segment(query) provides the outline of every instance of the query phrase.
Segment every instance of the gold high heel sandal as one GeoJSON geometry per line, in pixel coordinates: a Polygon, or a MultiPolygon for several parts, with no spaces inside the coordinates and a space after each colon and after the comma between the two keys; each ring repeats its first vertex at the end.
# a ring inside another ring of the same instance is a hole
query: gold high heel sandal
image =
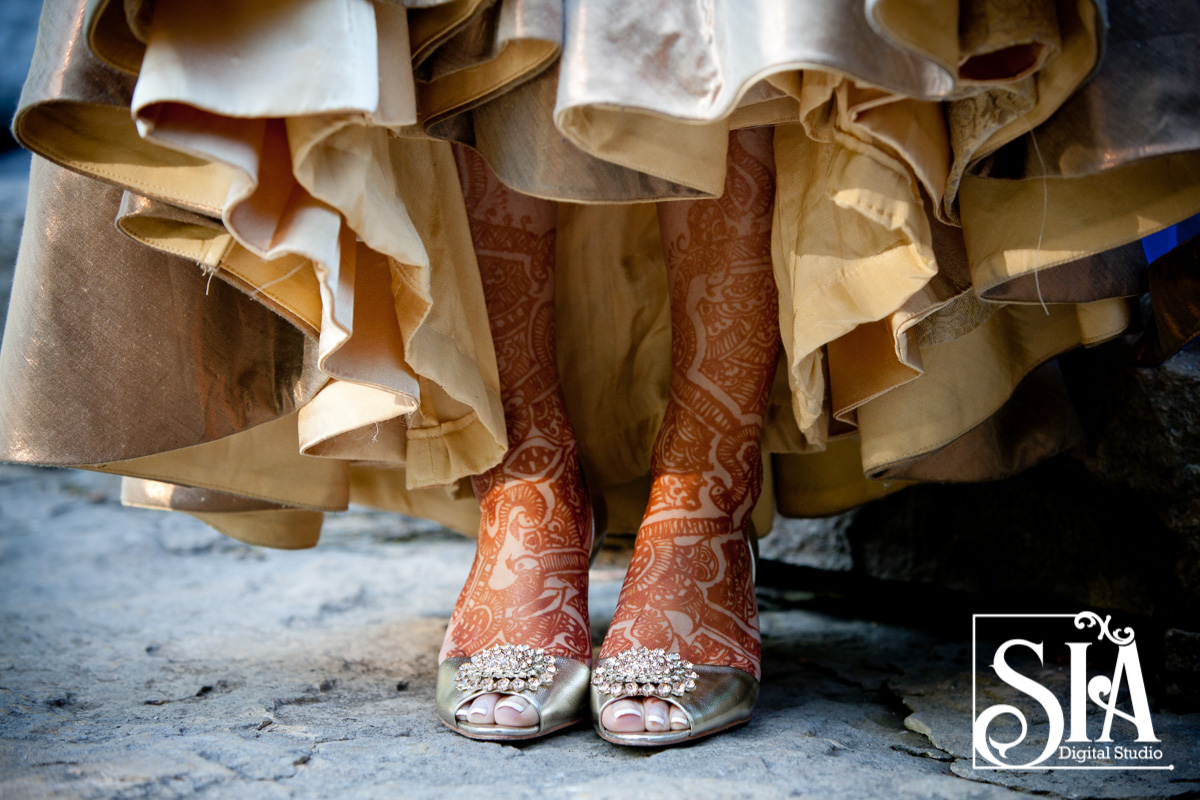
{"type": "MultiPolygon", "coordinates": [[[[753,716],[761,684],[753,675],[739,668],[728,666],[693,664],[674,653],[639,647],[626,650],[602,661],[593,671],[590,692],[590,704],[595,729],[600,737],[611,743],[629,746],[666,746],[695,740],[745,723],[753,716]],[[680,730],[627,732],[609,731],[601,722],[603,710],[614,702],[642,697],[659,698],[680,709],[689,721],[689,728],[680,730]]],[[[751,549],[752,585],[756,577],[757,537],[752,524],[748,524],[747,545],[751,549]]]]}
{"type": "MultiPolygon", "coordinates": [[[[444,724],[456,732],[471,739],[490,741],[533,739],[581,722],[586,716],[590,664],[580,660],[549,655],[542,648],[506,644],[494,646],[472,656],[447,658],[439,667],[436,686],[436,708],[444,724]],[[515,695],[527,701],[539,712],[538,725],[522,727],[470,723],[456,717],[456,712],[479,696],[491,693],[515,695]]],[[[589,565],[595,560],[605,537],[605,508],[602,494],[589,492],[590,483],[583,477],[585,492],[591,499],[591,547],[589,565]]]]}
{"type": "Polygon", "coordinates": [[[439,668],[436,693],[438,714],[448,727],[469,738],[488,741],[529,739],[543,736],[583,720],[590,667],[579,660],[550,656],[541,649],[522,645],[498,645],[469,657],[447,658],[439,668]],[[538,725],[523,727],[475,724],[456,718],[455,711],[482,695],[490,693],[514,694],[523,698],[539,712],[538,725]]]}

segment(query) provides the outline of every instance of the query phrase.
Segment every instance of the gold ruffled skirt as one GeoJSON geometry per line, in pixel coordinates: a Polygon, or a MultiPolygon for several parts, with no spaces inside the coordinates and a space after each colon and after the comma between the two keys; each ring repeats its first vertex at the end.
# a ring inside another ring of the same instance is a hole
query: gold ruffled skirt
{"type": "Polygon", "coordinates": [[[1078,443],[1081,435],[1053,360],[1060,352],[1121,339],[1137,316],[1135,300],[1153,283],[1158,323],[1124,351],[1166,353],[1198,332],[1200,297],[1187,254],[1148,266],[1138,240],[1200,211],[1200,9],[1190,0],[1107,8],[1101,0],[854,0],[726,0],[628,5],[614,0],[213,0],[48,0],[13,131],[35,155],[26,223],[0,363],[0,459],[95,468],[125,475],[125,503],[186,511],[240,540],[286,548],[314,545],[324,513],[358,502],[424,517],[473,533],[478,512],[466,478],[497,464],[507,446],[493,348],[450,142],[474,147],[510,187],[559,201],[556,303],[563,385],[584,458],[608,499],[612,528],[635,530],[648,493],[649,453],[667,402],[671,335],[655,202],[713,196],[722,189],[729,129],[773,125],[778,178],[772,245],[784,349],[763,434],[772,478],[754,515],[765,531],[776,508],[789,515],[829,514],[919,480],[984,480],[1010,474],[1078,443]]]}

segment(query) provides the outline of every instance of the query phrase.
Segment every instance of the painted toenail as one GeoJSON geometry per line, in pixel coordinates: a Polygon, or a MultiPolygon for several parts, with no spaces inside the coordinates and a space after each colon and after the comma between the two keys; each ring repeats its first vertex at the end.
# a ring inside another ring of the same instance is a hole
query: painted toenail
{"type": "Polygon", "coordinates": [[[468,711],[460,708],[455,714],[456,719],[465,719],[469,717],[468,711]]]}
{"type": "Polygon", "coordinates": [[[666,720],[660,715],[652,714],[647,716],[647,722],[651,722],[660,725],[666,725],[666,720]]]}
{"type": "Polygon", "coordinates": [[[468,713],[472,716],[481,716],[485,717],[489,714],[486,709],[473,709],[468,713]]]}
{"type": "Polygon", "coordinates": [[[514,697],[510,697],[497,703],[495,709],[510,708],[520,713],[525,710],[524,702],[518,698],[514,697]]]}
{"type": "Polygon", "coordinates": [[[641,718],[643,715],[641,710],[634,708],[625,708],[615,712],[615,718],[619,719],[625,716],[634,715],[641,718]]]}

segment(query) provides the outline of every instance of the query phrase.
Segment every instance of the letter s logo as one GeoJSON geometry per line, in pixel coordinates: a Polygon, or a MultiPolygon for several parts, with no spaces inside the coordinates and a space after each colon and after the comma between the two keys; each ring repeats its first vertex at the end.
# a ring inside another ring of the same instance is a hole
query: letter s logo
{"type": "Polygon", "coordinates": [[[1061,706],[1053,693],[1037,682],[1017,672],[1007,664],[1005,657],[1008,650],[1015,646],[1027,647],[1037,655],[1040,663],[1044,663],[1042,644],[1019,639],[1007,640],[997,649],[992,667],[1001,680],[1035,700],[1043,707],[1049,722],[1049,735],[1045,748],[1038,758],[1024,764],[1014,765],[1002,761],[1008,750],[1024,741],[1028,732],[1028,725],[1024,715],[1018,708],[1005,704],[993,705],[983,711],[975,721],[973,729],[973,743],[976,751],[992,764],[1004,767],[1027,767],[1036,765],[1047,759],[1058,747],[1061,742],[1064,730],[1064,716],[1061,706]],[[1021,725],[1021,734],[1011,742],[998,742],[987,735],[988,726],[995,718],[1005,714],[1012,714],[1021,725]],[[992,750],[993,746],[998,752],[998,756],[992,750]]]}

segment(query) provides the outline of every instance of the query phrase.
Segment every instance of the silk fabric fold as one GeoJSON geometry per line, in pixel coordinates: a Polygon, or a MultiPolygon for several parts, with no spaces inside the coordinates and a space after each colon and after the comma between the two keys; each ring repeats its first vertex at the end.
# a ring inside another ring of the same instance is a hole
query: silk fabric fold
{"type": "Polygon", "coordinates": [[[765,532],[776,507],[788,514],[825,514],[922,480],[983,480],[1010,474],[1080,442],[1081,433],[1052,358],[1075,347],[1105,345],[1139,361],[1163,360],[1200,331],[1192,248],[1148,265],[1137,241],[1200,211],[1200,9],[1185,0],[1108,5],[1094,0],[862,0],[836,8],[815,0],[661,2],[636,8],[613,0],[290,1],[231,2],[48,0],[13,132],[35,157],[29,210],[0,364],[0,457],[15,461],[85,466],[131,475],[124,497],[132,505],[183,510],[246,542],[291,548],[316,543],[320,513],[357,501],[435,519],[470,533],[478,516],[465,479],[498,463],[507,442],[490,333],[450,142],[474,147],[513,189],[559,201],[556,308],[563,387],[584,457],[607,497],[614,530],[635,530],[646,501],[650,449],[666,404],[671,344],[663,257],[654,203],[715,195],[721,188],[730,129],[773,125],[778,180],[772,243],[783,350],[763,433],[778,491],[764,491],[754,521],[765,532]],[[1151,291],[1153,323],[1140,338],[1122,336],[1138,319],[1137,296],[1151,291]]]}

